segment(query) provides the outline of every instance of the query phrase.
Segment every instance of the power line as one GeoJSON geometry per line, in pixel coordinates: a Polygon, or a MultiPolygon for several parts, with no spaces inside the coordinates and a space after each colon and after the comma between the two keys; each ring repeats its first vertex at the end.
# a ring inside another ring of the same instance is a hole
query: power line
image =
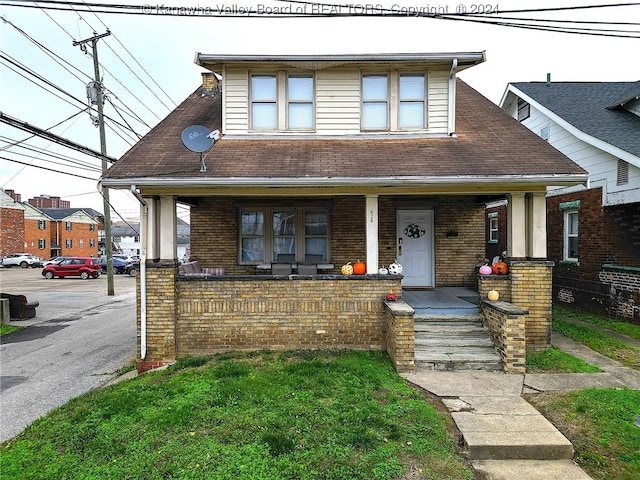
{"type": "Polygon", "coordinates": [[[87,177],[80,175],[62,171],[46,167],[35,165],[30,164],[6,157],[0,156],[0,159],[20,164],[35,168],[37,168],[58,173],[72,176],[84,179],[93,181],[97,181],[97,178],[87,177]]]}

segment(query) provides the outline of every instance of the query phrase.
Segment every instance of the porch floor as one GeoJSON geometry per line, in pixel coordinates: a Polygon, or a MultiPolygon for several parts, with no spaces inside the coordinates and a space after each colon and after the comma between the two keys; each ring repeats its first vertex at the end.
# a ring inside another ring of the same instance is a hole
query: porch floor
{"type": "Polygon", "coordinates": [[[478,293],[473,289],[466,287],[444,287],[428,290],[409,290],[403,289],[402,294],[402,300],[414,309],[417,314],[442,314],[446,315],[469,314],[478,313],[478,293]]]}

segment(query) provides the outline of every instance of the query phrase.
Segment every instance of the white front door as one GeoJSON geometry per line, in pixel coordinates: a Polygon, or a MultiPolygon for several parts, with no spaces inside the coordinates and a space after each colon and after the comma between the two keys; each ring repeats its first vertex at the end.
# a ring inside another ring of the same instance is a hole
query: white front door
{"type": "Polygon", "coordinates": [[[434,210],[397,210],[397,232],[396,236],[397,258],[398,262],[403,265],[403,274],[402,287],[418,287],[431,288],[435,287],[434,272],[434,210]]]}

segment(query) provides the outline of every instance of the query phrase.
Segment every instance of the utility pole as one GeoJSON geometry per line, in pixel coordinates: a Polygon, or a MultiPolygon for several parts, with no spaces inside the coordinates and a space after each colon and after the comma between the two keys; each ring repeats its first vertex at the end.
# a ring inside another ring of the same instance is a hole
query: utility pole
{"type": "MultiPolygon", "coordinates": [[[[102,155],[106,157],[107,153],[103,109],[103,92],[99,69],[97,46],[97,41],[101,38],[111,35],[111,31],[107,30],[106,33],[98,35],[95,31],[93,37],[79,41],[73,41],[73,46],[83,45],[90,42],[91,43],[94,68],[94,85],[96,89],[96,100],[98,112],[98,124],[100,136],[100,145],[102,155]]],[[[108,295],[114,295],[113,258],[111,227],[109,192],[108,188],[103,188],[102,194],[103,196],[104,221],[105,225],[105,245],[107,261],[107,265],[108,295]]],[[[107,163],[106,158],[102,157],[102,173],[104,174],[107,170],[107,163]]]]}

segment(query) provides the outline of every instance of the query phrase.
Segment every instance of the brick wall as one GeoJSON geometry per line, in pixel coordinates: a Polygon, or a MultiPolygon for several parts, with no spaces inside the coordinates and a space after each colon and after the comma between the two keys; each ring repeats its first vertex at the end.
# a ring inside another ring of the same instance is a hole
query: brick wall
{"type": "Polygon", "coordinates": [[[25,247],[24,242],[24,210],[9,208],[0,208],[0,256],[4,256],[13,253],[23,252],[25,247]]]}
{"type": "Polygon", "coordinates": [[[414,309],[402,301],[395,301],[393,302],[385,302],[387,323],[386,322],[387,334],[387,339],[386,350],[393,364],[398,372],[415,372],[415,336],[414,309]]]}
{"type": "Polygon", "coordinates": [[[48,220],[45,221],[45,228],[41,230],[38,226],[39,222],[35,219],[25,219],[24,226],[25,243],[27,244],[24,251],[35,256],[47,259],[51,257],[51,225],[53,223],[48,220]],[[40,239],[44,240],[44,248],[39,248],[40,239]]]}
{"type": "Polygon", "coordinates": [[[141,306],[140,281],[137,282],[137,355],[139,372],[160,366],[176,360],[175,325],[177,299],[176,295],[175,280],[177,269],[175,265],[169,264],[147,264],[146,273],[146,292],[147,296],[146,307],[147,318],[146,327],[146,353],[145,360],[141,359],[141,306]]]}
{"type": "Polygon", "coordinates": [[[499,300],[494,302],[490,301],[482,301],[481,306],[485,325],[488,329],[494,344],[501,355],[504,373],[526,373],[526,319],[527,311],[506,302],[499,300]]]}
{"type": "Polygon", "coordinates": [[[548,259],[556,262],[553,275],[553,296],[557,302],[570,303],[579,308],[600,314],[619,315],[620,311],[618,296],[633,296],[633,287],[626,288],[622,283],[616,291],[612,291],[610,283],[603,281],[603,265],[640,268],[640,205],[634,204],[602,207],[602,188],[597,188],[581,192],[547,198],[548,259]],[[563,263],[563,213],[559,207],[562,202],[572,202],[580,200],[579,214],[579,231],[578,248],[579,264],[563,263]]]}
{"type": "MultiPolygon", "coordinates": [[[[484,257],[485,244],[484,205],[475,203],[475,198],[450,196],[436,197],[379,197],[379,264],[387,266],[396,259],[396,210],[413,201],[418,206],[426,201],[435,205],[435,212],[436,286],[475,286],[475,267],[484,257]]],[[[222,197],[203,198],[200,205],[191,208],[191,260],[198,260],[203,267],[224,267],[227,273],[233,275],[253,273],[254,267],[237,264],[238,236],[238,215],[235,203],[237,199],[222,197]]],[[[335,266],[333,273],[340,273],[340,267],[348,261],[366,260],[365,201],[364,196],[342,196],[332,198],[330,202],[331,261],[335,266]]],[[[274,199],[263,199],[264,205],[269,205],[274,199]]]]}
{"type": "Polygon", "coordinates": [[[382,350],[386,349],[386,318],[383,301],[387,293],[400,293],[400,278],[368,279],[361,277],[328,278],[321,280],[285,280],[259,276],[228,277],[224,276],[212,281],[191,279],[177,282],[176,329],[177,356],[210,354],[217,351],[268,349],[280,350],[293,349],[336,348],[382,350]]]}
{"type": "Polygon", "coordinates": [[[484,204],[477,204],[474,197],[439,197],[435,210],[436,286],[440,287],[449,286],[476,286],[476,266],[482,263],[485,256],[485,209],[484,204]]]}

